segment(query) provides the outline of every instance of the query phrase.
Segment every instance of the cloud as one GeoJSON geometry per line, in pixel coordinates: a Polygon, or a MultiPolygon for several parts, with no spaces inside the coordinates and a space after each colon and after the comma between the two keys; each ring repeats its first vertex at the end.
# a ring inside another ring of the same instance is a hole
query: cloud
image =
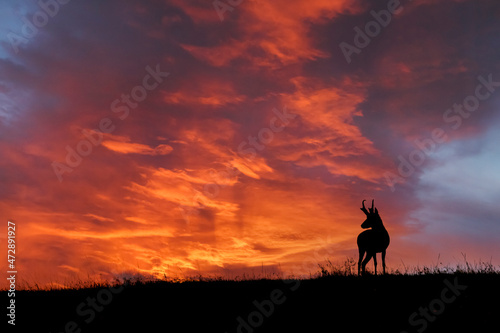
{"type": "Polygon", "coordinates": [[[294,145],[288,150],[282,150],[280,158],[287,161],[293,161],[299,165],[306,167],[325,166],[333,174],[339,174],[358,177],[362,179],[373,181],[381,177],[383,173],[383,162],[376,162],[366,166],[366,160],[381,157],[380,153],[369,139],[364,136],[355,122],[355,117],[363,117],[358,107],[364,100],[365,91],[351,82],[333,83],[326,87],[323,81],[298,77],[292,80],[297,89],[293,94],[282,94],[282,101],[300,115],[301,123],[300,130],[301,134],[292,138],[294,145]]]}
{"type": "Polygon", "coordinates": [[[195,84],[191,81],[185,82],[183,87],[178,92],[164,92],[164,102],[171,104],[181,104],[185,106],[192,106],[203,105],[217,107],[232,103],[240,103],[245,100],[246,96],[237,93],[229,81],[221,81],[211,77],[205,78],[199,77],[195,84]]]}
{"type": "MultiPolygon", "coordinates": [[[[184,44],[183,48],[199,59],[207,61],[214,66],[224,66],[235,65],[242,59],[244,64],[267,68],[277,68],[284,65],[288,65],[302,61],[328,57],[328,54],[315,47],[313,38],[308,33],[310,22],[322,23],[340,14],[357,12],[361,9],[357,4],[347,1],[317,1],[306,3],[298,1],[276,1],[272,2],[262,1],[252,1],[238,7],[239,15],[239,20],[235,23],[237,31],[241,32],[241,36],[229,37],[214,45],[202,46],[184,44]]],[[[198,8],[197,4],[186,4],[180,6],[190,13],[193,7],[198,8]]],[[[230,16],[231,12],[225,15],[230,16]]]]}
{"type": "Polygon", "coordinates": [[[255,179],[259,179],[262,177],[258,174],[273,172],[273,169],[266,164],[265,160],[260,157],[249,160],[243,157],[237,156],[230,161],[230,165],[237,170],[247,176],[255,179]]]}
{"type": "Polygon", "coordinates": [[[102,141],[102,145],[108,149],[118,153],[125,154],[131,154],[154,155],[166,155],[172,152],[173,148],[170,146],[165,144],[161,144],[153,148],[143,144],[127,142],[108,140],[102,141]]]}

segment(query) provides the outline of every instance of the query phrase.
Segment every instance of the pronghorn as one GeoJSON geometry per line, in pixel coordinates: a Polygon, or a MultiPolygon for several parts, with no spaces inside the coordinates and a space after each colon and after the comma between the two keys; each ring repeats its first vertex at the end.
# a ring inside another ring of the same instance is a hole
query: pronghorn
{"type": "Polygon", "coordinates": [[[376,253],[382,253],[382,263],[383,271],[384,275],[386,266],[385,263],[386,250],[390,242],[390,238],[388,233],[384,226],[381,218],[376,207],[374,209],[374,200],[372,200],[372,206],[368,211],[365,207],[363,199],[361,210],[366,214],[367,218],[360,226],[365,229],[372,228],[364,231],[358,235],[357,244],[359,249],[358,276],[362,272],[364,275],[366,265],[373,256],[375,271],[375,276],[377,273],[377,268],[376,253]],[[366,251],[366,256],[364,260],[362,259],[366,251]],[[360,273],[360,267],[362,270],[360,273]]]}

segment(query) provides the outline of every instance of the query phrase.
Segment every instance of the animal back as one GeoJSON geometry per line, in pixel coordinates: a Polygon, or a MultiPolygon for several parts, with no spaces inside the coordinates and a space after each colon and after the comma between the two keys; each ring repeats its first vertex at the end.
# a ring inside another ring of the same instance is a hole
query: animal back
{"type": "Polygon", "coordinates": [[[390,239],[388,234],[386,230],[378,231],[371,229],[362,232],[358,235],[357,242],[358,247],[367,251],[376,252],[381,252],[387,249],[388,245],[389,247],[390,239]]]}

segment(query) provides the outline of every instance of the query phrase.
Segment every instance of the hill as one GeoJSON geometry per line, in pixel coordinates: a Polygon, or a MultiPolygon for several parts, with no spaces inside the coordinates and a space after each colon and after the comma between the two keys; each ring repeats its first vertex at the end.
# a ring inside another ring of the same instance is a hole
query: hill
{"type": "MultiPolygon", "coordinates": [[[[30,291],[17,291],[16,296],[16,329],[20,332],[206,332],[234,333],[271,332],[365,332],[369,331],[386,332],[461,332],[471,328],[474,332],[485,332],[497,327],[498,320],[500,291],[500,274],[463,274],[392,275],[359,277],[355,276],[334,276],[304,280],[201,281],[179,283],[163,282],[136,283],[112,287],[99,287],[74,290],[30,291]]],[[[2,299],[6,299],[6,292],[1,292],[2,299]]]]}

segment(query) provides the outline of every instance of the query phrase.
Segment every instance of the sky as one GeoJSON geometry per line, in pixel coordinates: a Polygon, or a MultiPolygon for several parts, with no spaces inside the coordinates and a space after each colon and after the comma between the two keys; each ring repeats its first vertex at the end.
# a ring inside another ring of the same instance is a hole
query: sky
{"type": "Polygon", "coordinates": [[[500,175],[496,171],[500,161],[498,106],[500,102],[500,6],[497,0],[389,1],[333,0],[236,0],[90,1],[1,1],[0,33],[0,220],[3,224],[0,245],[6,250],[7,220],[16,222],[17,266],[21,280],[42,285],[97,277],[106,279],[137,274],[156,277],[225,276],[314,273],[325,259],[340,263],[351,256],[357,260],[356,239],[365,216],[360,210],[362,200],[374,200],[392,240],[386,257],[389,270],[413,265],[458,264],[465,254],[470,262],[484,260],[499,265],[500,175]]]}

